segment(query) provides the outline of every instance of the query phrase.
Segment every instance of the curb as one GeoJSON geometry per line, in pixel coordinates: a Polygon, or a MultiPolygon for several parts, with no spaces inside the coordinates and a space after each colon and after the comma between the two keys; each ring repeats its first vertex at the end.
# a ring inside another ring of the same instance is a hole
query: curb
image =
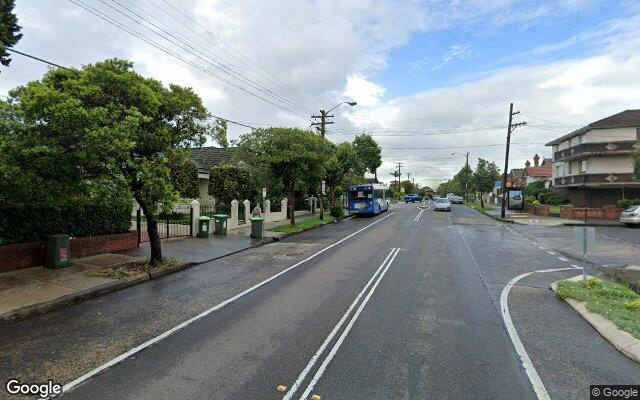
{"type": "MultiPolygon", "coordinates": [[[[603,316],[589,311],[586,307],[586,303],[574,299],[566,298],[564,300],[603,336],[607,340],[619,351],[635,362],[640,363],[640,340],[629,333],[620,329],[612,322],[603,316]]],[[[558,281],[549,286],[556,293],[558,281]]],[[[568,280],[575,280],[582,279],[582,275],[580,275],[568,280]]]]}
{"type": "Polygon", "coordinates": [[[588,223],[586,224],[582,223],[578,223],[568,222],[569,223],[564,223],[561,225],[568,226],[577,226],[598,227],[620,227],[625,228],[625,226],[621,224],[611,223],[596,224],[592,223],[588,223]]]}
{"type": "MultiPolygon", "coordinates": [[[[189,269],[199,265],[237,254],[244,251],[271,243],[302,233],[328,225],[329,223],[310,227],[297,231],[270,238],[262,238],[259,242],[255,243],[250,246],[209,259],[202,261],[185,263],[182,268],[142,273],[99,285],[91,288],[85,289],[50,300],[21,307],[4,313],[0,313],[0,325],[2,325],[36,315],[44,314],[48,312],[62,307],[98,297],[157,278],[189,269]]],[[[344,216],[343,220],[354,217],[354,215],[344,216]]]]}

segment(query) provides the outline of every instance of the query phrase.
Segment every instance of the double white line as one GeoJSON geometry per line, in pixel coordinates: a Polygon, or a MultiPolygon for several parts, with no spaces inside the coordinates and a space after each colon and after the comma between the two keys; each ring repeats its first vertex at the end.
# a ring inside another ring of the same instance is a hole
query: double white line
{"type": "Polygon", "coordinates": [[[283,398],[283,400],[288,400],[292,399],[296,391],[301,387],[302,383],[307,375],[343,325],[347,320],[352,311],[356,306],[363,295],[365,296],[343,331],[325,358],[306,388],[300,399],[302,400],[307,399],[313,389],[323,374],[326,368],[339,349],[344,340],[385,274],[401,249],[399,248],[392,248],[388,255],[346,311],[320,347],[300,374],[295,382],[283,398]]]}
{"type": "Polygon", "coordinates": [[[424,211],[426,210],[421,208],[419,212],[414,219],[413,222],[418,222],[423,213],[424,213],[424,211]]]}

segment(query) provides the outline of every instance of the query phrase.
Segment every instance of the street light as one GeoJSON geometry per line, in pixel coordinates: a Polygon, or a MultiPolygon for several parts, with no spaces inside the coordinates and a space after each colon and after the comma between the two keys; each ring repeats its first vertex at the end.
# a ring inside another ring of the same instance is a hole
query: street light
{"type": "MultiPolygon", "coordinates": [[[[467,173],[468,175],[469,165],[468,160],[470,152],[468,152],[464,154],[460,153],[451,153],[452,157],[454,155],[460,155],[464,157],[466,157],[466,167],[467,173]]],[[[465,186],[464,201],[467,202],[468,200],[467,196],[468,192],[468,182],[469,178],[467,174],[465,177],[465,186]]]]}
{"type": "MultiPolygon", "coordinates": [[[[358,103],[354,101],[343,101],[338,104],[328,111],[320,110],[320,116],[312,116],[312,118],[320,118],[320,122],[316,123],[316,122],[312,123],[311,126],[320,125],[320,133],[322,138],[326,137],[325,136],[325,126],[328,124],[333,124],[333,121],[327,121],[327,117],[333,117],[329,113],[337,108],[343,104],[347,104],[350,106],[354,106],[358,103]]],[[[324,203],[323,194],[324,181],[321,182],[320,199],[320,220],[324,220],[324,203]]]]}

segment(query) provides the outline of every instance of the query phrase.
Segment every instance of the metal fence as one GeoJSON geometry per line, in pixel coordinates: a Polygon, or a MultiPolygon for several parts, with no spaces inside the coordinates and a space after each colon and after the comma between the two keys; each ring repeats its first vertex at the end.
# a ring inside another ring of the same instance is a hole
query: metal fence
{"type": "MultiPolygon", "coordinates": [[[[161,212],[157,215],[158,227],[158,232],[161,239],[176,237],[192,236],[193,222],[193,210],[190,204],[177,204],[171,212],[161,212]]],[[[149,241],[147,218],[142,214],[140,209],[138,209],[135,218],[136,229],[138,233],[138,243],[149,241]]]]}

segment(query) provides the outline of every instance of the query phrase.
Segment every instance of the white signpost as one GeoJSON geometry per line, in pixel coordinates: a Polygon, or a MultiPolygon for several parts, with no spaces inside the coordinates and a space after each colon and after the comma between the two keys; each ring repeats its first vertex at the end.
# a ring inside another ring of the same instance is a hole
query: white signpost
{"type": "Polygon", "coordinates": [[[267,188],[265,187],[262,188],[262,192],[263,202],[266,198],[266,196],[267,188]]]}
{"type": "Polygon", "coordinates": [[[325,194],[326,184],[324,180],[321,183],[321,191],[322,195],[325,195],[326,193],[325,194]]]}
{"type": "Polygon", "coordinates": [[[586,278],[587,253],[591,251],[595,248],[596,244],[595,233],[595,227],[573,227],[574,245],[582,252],[583,256],[583,280],[587,279],[586,278]]]}

